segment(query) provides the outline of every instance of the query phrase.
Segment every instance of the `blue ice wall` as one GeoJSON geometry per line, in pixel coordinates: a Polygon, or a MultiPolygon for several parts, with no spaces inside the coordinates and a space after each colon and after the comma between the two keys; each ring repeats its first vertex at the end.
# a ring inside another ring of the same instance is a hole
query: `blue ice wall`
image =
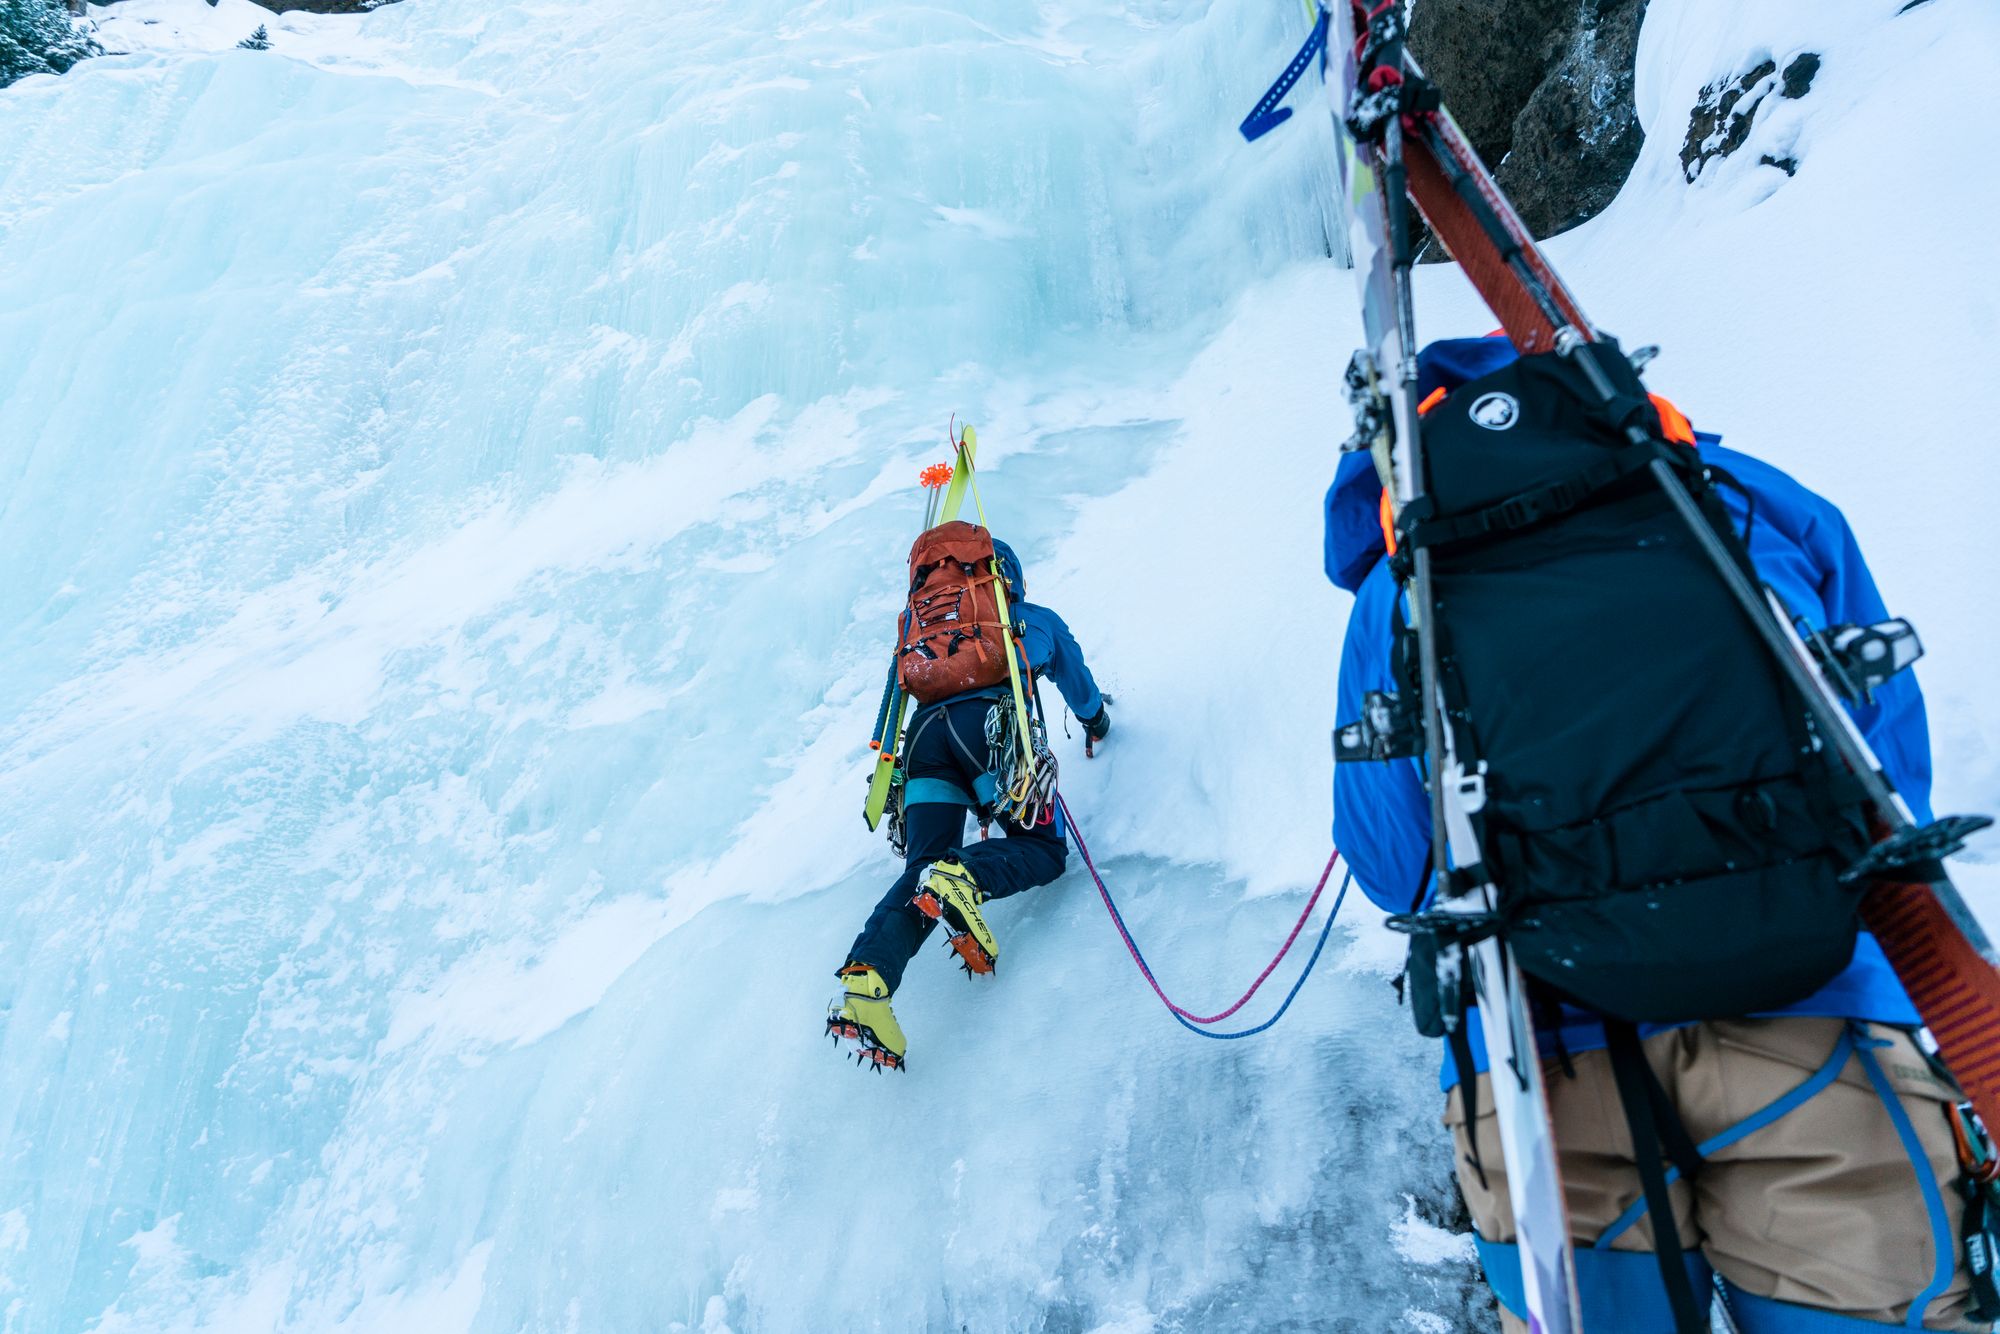
{"type": "MultiPolygon", "coordinates": [[[[901,560],[950,413],[982,424],[993,512],[1133,702],[1117,757],[1079,774],[1138,930],[1197,1005],[1234,993],[1282,938],[1324,845],[1323,719],[1274,764],[1226,728],[1269,721],[1184,634],[1185,589],[1103,598],[1081,573],[1188,546],[1180,519],[1286,442],[1218,431],[1201,442],[1214,470],[1128,502],[1154,529],[1078,525],[1192,438],[1174,387],[1212,358],[1243,291],[1326,269],[1324,118],[1245,152],[1233,124],[1302,35],[1296,8],[1254,0],[1151,4],[404,0],[291,52],[127,55],[0,92],[0,1166],[0,1331],[1462,1328],[1466,1265],[1396,1245],[1443,1179],[1428,1066],[1375,972],[1326,970],[1273,1041],[1205,1047],[1157,1014],[1078,877],[994,913],[1008,956],[982,989],[924,958],[900,1000],[914,1044],[907,1077],[863,1080],[819,1036],[832,966],[894,866],[854,817],[901,560]],[[1210,693],[1214,707],[1142,707],[1152,680],[1210,693]],[[1299,832],[1271,848],[1232,792],[1299,832]]],[[[1294,570],[1331,637],[1338,603],[1311,581],[1312,457],[1300,473],[1248,483],[1299,502],[1210,534],[1212,560],[1294,570]]],[[[1339,358],[1284,339],[1245,361],[1298,386],[1339,358]]]]}

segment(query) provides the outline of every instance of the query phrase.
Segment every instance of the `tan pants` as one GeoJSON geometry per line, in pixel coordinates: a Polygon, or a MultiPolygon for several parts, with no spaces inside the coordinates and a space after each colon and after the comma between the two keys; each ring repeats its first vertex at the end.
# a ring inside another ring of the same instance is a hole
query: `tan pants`
{"type": "MultiPolygon", "coordinates": [[[[1885,1323],[1901,1323],[1936,1271],[1929,1214],[1910,1157],[1859,1061],[1850,1056],[1838,1080],[1781,1119],[1714,1153],[1692,1184],[1677,1181],[1670,1187],[1682,1246],[1700,1250],[1721,1276],[1748,1293],[1885,1323]]],[[[1845,1026],[1840,1019],[1786,1018],[1710,1022],[1654,1035],[1642,1046],[1697,1144],[1733,1126],[1805,1081],[1826,1062],[1845,1026]]],[[[1552,1120],[1574,1242],[1588,1247],[1642,1194],[1627,1124],[1605,1050],[1573,1055],[1574,1079],[1546,1066],[1552,1120]]],[[[1872,1025],[1868,1032],[1893,1044],[1872,1051],[1906,1108],[1945,1197],[1955,1272],[1950,1287],[1927,1308],[1925,1329],[1968,1330],[1969,1286],[1961,1246],[1962,1199],[1953,1189],[1959,1170],[1948,1115],[1957,1092],[1938,1078],[1906,1032],[1872,1025]]],[[[1445,1120],[1457,1142],[1459,1179],[1480,1236],[1505,1244],[1515,1236],[1488,1076],[1480,1075],[1477,1131],[1485,1185],[1470,1166],[1461,1096],[1449,1094],[1445,1120]]],[[[1654,1243],[1648,1218],[1615,1239],[1614,1250],[1651,1251],[1654,1243]]],[[[1521,1321],[1504,1316],[1508,1334],[1526,1329],[1521,1321]]]]}

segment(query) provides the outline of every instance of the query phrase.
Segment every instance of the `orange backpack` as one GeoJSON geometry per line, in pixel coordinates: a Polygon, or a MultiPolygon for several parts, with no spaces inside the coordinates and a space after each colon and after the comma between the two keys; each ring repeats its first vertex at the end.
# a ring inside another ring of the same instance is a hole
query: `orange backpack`
{"type": "Polygon", "coordinates": [[[922,704],[934,703],[968,691],[1008,681],[1006,653],[1009,636],[1001,615],[993,541],[987,529],[964,521],[951,521],[928,530],[916,540],[909,557],[910,580],[907,607],[899,621],[898,678],[903,690],[922,704]]]}

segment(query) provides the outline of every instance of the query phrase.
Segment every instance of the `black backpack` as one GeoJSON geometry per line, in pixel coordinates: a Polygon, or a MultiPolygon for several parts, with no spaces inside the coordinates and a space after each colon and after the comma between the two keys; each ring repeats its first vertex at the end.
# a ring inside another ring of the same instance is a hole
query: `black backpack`
{"type": "MultiPolygon", "coordinates": [[[[1735,560],[1755,579],[1745,546],[1694,449],[1658,438],[1658,420],[1632,367],[1608,340],[1574,354],[1595,357],[1619,392],[1607,407],[1572,362],[1554,353],[1526,357],[1453,391],[1422,419],[1425,498],[1399,516],[1401,562],[1419,545],[1431,551],[1432,583],[1441,690],[1458,757],[1474,772],[1483,762],[1484,806],[1473,816],[1485,866],[1452,871],[1459,889],[1491,879],[1499,891],[1498,929],[1546,999],[1569,999],[1618,1020],[1661,1023],[1736,1016],[1779,1007],[1816,991],[1851,961],[1864,885],[1841,878],[1870,845],[1862,791],[1818,737],[1808,712],[1657,479],[1646,470],[1656,457],[1672,465],[1735,560]],[[1657,436],[1646,447],[1630,443],[1618,424],[1636,414],[1657,436]]],[[[1402,919],[1418,936],[1411,969],[1420,1027],[1436,1029],[1435,930],[1461,923],[1436,913],[1402,919]]],[[[1401,754],[1421,751],[1415,633],[1397,621],[1401,754]]],[[[1381,733],[1345,728],[1341,758],[1382,758],[1381,733]]]]}

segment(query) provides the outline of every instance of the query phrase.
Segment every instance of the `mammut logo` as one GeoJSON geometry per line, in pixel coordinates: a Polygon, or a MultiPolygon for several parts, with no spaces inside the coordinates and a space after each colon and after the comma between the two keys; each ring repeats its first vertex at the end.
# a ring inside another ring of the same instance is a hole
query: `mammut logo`
{"type": "Polygon", "coordinates": [[[1469,415],[1476,424],[1491,430],[1504,430],[1512,427],[1519,418],[1519,402],[1511,395],[1500,392],[1491,392],[1482,396],[1470,406],[1469,415]]]}

